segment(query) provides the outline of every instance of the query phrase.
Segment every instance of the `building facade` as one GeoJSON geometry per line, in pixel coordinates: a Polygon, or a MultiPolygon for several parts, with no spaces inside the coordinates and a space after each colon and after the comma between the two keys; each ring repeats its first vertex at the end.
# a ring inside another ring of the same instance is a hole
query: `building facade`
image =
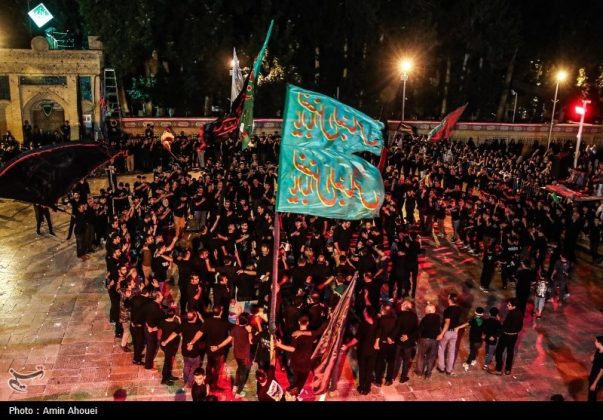
{"type": "Polygon", "coordinates": [[[98,131],[101,120],[101,112],[99,104],[101,97],[101,76],[103,65],[102,46],[91,37],[89,50],[51,50],[45,37],[35,37],[31,43],[31,49],[0,49],[0,132],[2,136],[8,131],[19,141],[24,141],[23,124],[27,121],[32,127],[34,132],[53,133],[67,122],[71,128],[71,140],[77,140],[81,133],[98,131]]]}

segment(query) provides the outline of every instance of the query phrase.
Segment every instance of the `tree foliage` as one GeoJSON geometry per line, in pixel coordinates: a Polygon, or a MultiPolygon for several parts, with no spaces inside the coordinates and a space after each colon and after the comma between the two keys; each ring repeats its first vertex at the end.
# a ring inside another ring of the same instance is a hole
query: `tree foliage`
{"type": "MultiPolygon", "coordinates": [[[[573,77],[561,91],[562,104],[577,95],[589,95],[597,104],[603,96],[603,26],[591,16],[603,16],[603,1],[577,5],[559,0],[535,0],[520,2],[504,0],[289,0],[130,0],[118,2],[111,0],[48,0],[52,7],[61,10],[59,20],[64,26],[99,36],[104,44],[107,63],[117,69],[129,92],[135,95],[150,95],[156,105],[175,108],[177,115],[202,115],[206,101],[227,110],[230,78],[228,68],[232,47],[236,47],[242,66],[250,68],[272,17],[276,21],[256,99],[256,116],[278,116],[282,106],[285,84],[290,82],[334,96],[376,117],[385,118],[398,117],[401,103],[401,81],[397,63],[402,56],[413,57],[415,64],[407,84],[407,118],[436,118],[468,101],[469,107],[464,118],[487,120],[508,118],[513,100],[512,92],[518,92],[519,118],[530,121],[540,121],[550,117],[550,102],[555,86],[553,74],[563,66],[573,77]],[[161,64],[150,86],[144,66],[156,50],[161,64]]],[[[17,17],[19,0],[8,0],[7,13],[17,17]]],[[[24,20],[14,19],[22,34],[24,20]]]]}

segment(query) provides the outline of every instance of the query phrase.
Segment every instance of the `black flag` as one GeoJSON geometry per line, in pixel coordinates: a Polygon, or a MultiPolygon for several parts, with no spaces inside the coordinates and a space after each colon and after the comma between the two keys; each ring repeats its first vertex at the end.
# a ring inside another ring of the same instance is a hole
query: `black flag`
{"type": "Polygon", "coordinates": [[[0,197],[36,204],[40,204],[55,208],[58,200],[69,192],[78,181],[88,176],[96,169],[121,153],[111,151],[100,145],[93,143],[72,142],[72,143],[48,146],[21,154],[10,161],[0,170],[0,197]]]}

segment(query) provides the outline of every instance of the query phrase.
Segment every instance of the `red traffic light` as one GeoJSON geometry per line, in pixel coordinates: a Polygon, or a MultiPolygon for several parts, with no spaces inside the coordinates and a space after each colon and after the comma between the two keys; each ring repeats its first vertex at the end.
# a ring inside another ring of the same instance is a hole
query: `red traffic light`
{"type": "Polygon", "coordinates": [[[575,99],[568,104],[568,114],[567,116],[569,120],[578,121],[584,118],[588,118],[592,116],[591,101],[588,99],[575,99]]]}

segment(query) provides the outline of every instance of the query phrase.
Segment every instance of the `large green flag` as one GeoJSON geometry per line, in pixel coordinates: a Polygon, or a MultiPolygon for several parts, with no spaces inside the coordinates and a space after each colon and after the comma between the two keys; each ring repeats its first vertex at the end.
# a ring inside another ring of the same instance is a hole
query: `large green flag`
{"type": "Polygon", "coordinates": [[[254,62],[249,79],[249,82],[247,86],[243,111],[240,122],[240,135],[242,143],[242,149],[246,149],[248,146],[253,132],[253,113],[254,101],[255,87],[260,70],[262,61],[264,57],[274,24],[274,20],[272,20],[269,26],[263,45],[254,62]]]}
{"type": "Polygon", "coordinates": [[[383,180],[378,169],[354,153],[367,151],[379,156],[383,145],[383,124],[348,106],[327,96],[303,89],[292,85],[288,85],[284,114],[280,152],[276,211],[288,212],[351,220],[376,217],[383,202],[384,196],[383,180]]]}

